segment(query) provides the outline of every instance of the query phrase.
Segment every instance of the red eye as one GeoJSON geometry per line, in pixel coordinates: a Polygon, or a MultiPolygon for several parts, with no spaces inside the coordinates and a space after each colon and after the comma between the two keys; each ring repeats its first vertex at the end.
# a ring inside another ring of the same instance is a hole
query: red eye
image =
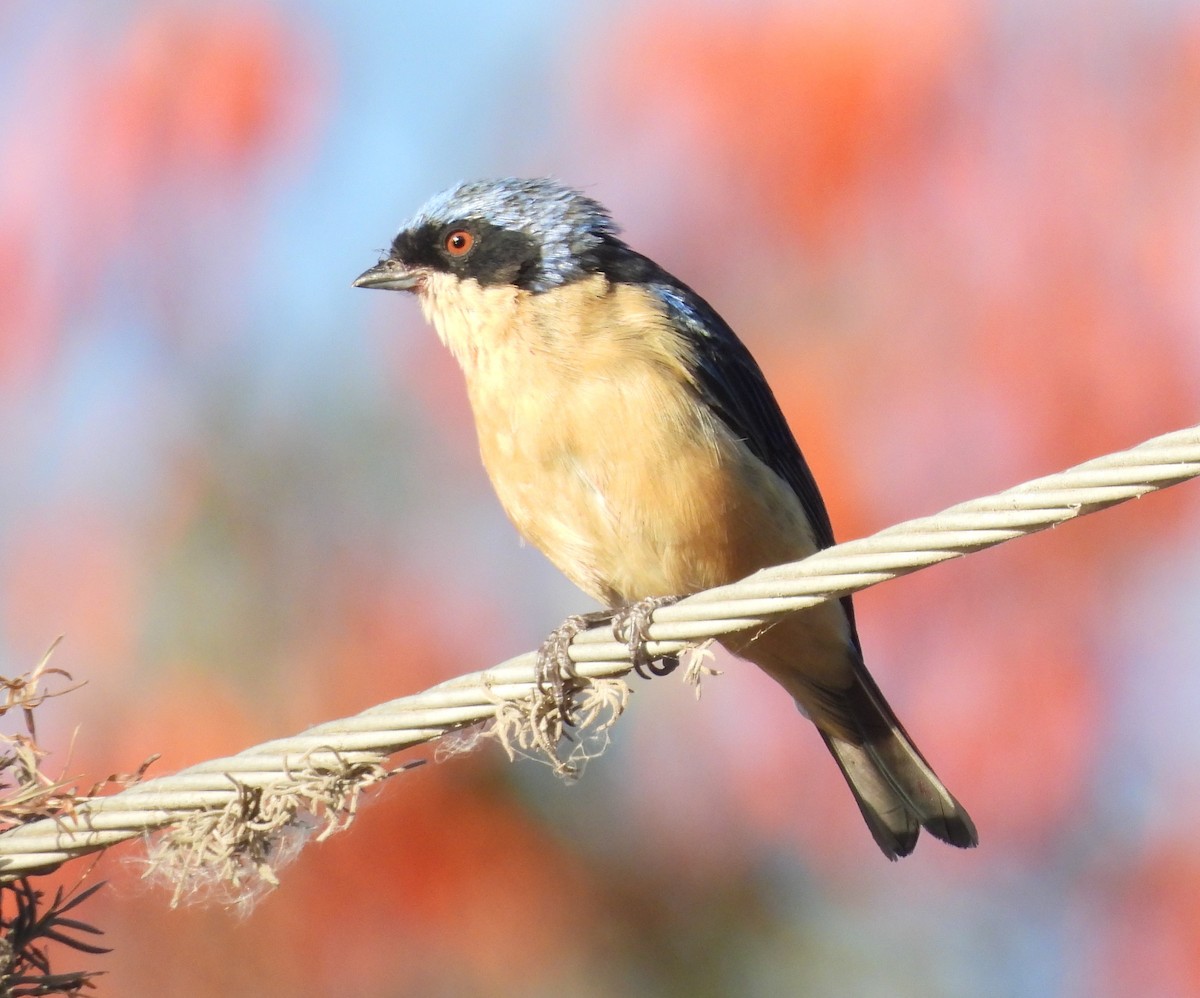
{"type": "Polygon", "coordinates": [[[453,257],[463,257],[472,249],[475,239],[472,233],[464,229],[457,229],[447,235],[444,243],[446,251],[453,257]]]}

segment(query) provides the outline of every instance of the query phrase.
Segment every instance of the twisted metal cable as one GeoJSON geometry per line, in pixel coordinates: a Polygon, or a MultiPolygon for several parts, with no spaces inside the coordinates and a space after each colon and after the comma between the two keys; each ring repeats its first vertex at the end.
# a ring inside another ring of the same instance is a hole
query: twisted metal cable
{"type": "MultiPolygon", "coordinates": [[[[1131,449],[1111,454],[993,495],[956,505],[938,514],[904,522],[866,538],[837,545],[798,562],[765,569],[741,581],[700,593],[654,612],[646,648],[651,657],[676,654],[704,640],[762,625],[770,619],[1132,499],[1200,475],[1200,430],[1199,426],[1159,436],[1131,449]]],[[[457,677],[416,695],[400,698],[355,715],[129,787],[116,795],[83,799],[70,813],[31,822],[0,834],[0,880],[51,869],[70,859],[216,809],[227,808],[257,788],[289,789],[317,779],[343,781],[381,765],[391,754],[496,716],[505,706],[535,697],[535,653],[529,652],[483,671],[457,677]]],[[[592,679],[621,676],[630,670],[629,651],[605,625],[577,634],[568,651],[582,677],[592,679]]]]}

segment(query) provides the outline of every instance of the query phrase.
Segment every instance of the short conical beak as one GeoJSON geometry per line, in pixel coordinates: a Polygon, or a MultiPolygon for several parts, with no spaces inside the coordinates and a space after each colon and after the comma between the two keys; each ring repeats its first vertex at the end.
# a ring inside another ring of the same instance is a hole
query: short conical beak
{"type": "Polygon", "coordinates": [[[413,290],[419,282],[419,275],[394,259],[385,259],[361,274],[353,282],[354,287],[374,288],[389,290],[413,290]]]}

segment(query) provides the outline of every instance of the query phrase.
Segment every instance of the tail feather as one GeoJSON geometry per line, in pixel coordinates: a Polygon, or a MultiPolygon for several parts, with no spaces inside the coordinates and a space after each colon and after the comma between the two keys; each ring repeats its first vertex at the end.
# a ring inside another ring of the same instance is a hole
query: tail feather
{"type": "Polygon", "coordinates": [[[800,710],[815,723],[843,774],[880,849],[892,860],[912,853],[922,827],[937,838],[960,848],[974,847],[979,839],[971,818],[932,770],[892,711],[863,663],[848,600],[838,603],[826,602],[749,636],[724,639],[730,650],[754,662],[791,694],[800,710]]]}
{"type": "Polygon", "coordinates": [[[921,827],[940,840],[961,848],[974,847],[978,842],[977,831],[968,813],[946,788],[910,739],[864,667],[856,669],[856,684],[843,694],[842,715],[851,721],[855,738],[849,739],[822,731],[823,738],[838,764],[879,847],[890,860],[907,855],[914,849],[921,827]]]}
{"type": "Polygon", "coordinates": [[[921,823],[882,772],[864,747],[821,733],[852,792],[864,819],[874,839],[887,858],[893,860],[912,853],[918,839],[921,823]]]}

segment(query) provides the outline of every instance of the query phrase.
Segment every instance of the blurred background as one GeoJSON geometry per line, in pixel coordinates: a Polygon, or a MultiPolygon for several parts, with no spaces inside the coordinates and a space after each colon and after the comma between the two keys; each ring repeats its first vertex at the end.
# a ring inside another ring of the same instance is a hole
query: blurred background
{"type": "MultiPolygon", "coordinates": [[[[1192,0],[699,2],[210,2],[74,2],[0,5],[0,673],[24,672],[64,633],[53,662],[88,685],[39,711],[39,736],[82,787],[161,752],[158,774],[392,698],[534,647],[566,613],[593,608],[506,523],[481,470],[460,375],[411,300],[349,287],[427,196],[462,178],[555,175],[608,204],[633,244],[702,292],[757,354],[822,485],[840,538],[855,537],[1196,422],[1200,376],[1200,12],[1192,0]]],[[[925,838],[913,857],[891,866],[879,855],[821,742],[766,677],[726,657],[698,703],[680,681],[639,682],[611,749],[572,787],[534,763],[508,764],[495,746],[402,775],[380,789],[349,832],[306,850],[247,919],[212,906],[167,910],[168,893],[141,885],[129,846],[99,864],[113,886],[84,909],[115,949],[109,957],[60,959],[106,970],[101,995],[1200,995],[1200,529],[1200,485],[1185,486],[862,594],[858,612],[869,663],[910,731],[979,824],[981,848],[964,854],[925,838]]]]}

